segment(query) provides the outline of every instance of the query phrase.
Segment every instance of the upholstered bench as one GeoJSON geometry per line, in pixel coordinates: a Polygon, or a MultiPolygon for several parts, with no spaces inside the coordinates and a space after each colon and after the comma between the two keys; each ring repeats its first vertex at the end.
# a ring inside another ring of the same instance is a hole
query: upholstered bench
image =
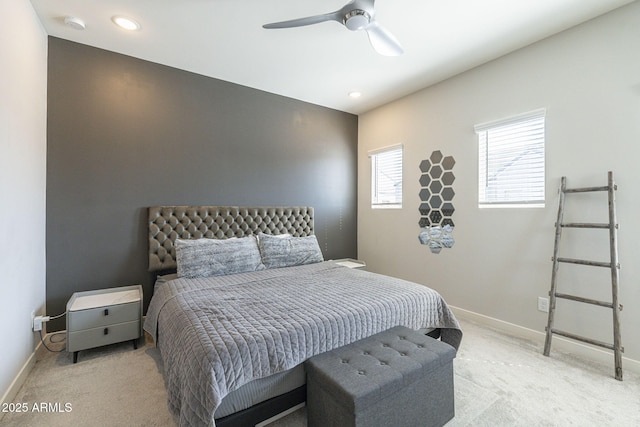
{"type": "Polygon", "coordinates": [[[456,353],[455,349],[447,344],[402,326],[398,326],[345,346],[313,357],[306,362],[307,380],[307,410],[309,427],[337,427],[442,426],[454,417],[453,359],[456,353]]]}

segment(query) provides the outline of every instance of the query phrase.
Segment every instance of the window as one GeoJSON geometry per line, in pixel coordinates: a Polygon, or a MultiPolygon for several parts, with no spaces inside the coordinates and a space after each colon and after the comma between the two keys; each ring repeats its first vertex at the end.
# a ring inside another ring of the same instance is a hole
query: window
{"type": "Polygon", "coordinates": [[[403,145],[397,145],[369,152],[369,157],[371,158],[372,182],[372,208],[402,208],[402,177],[403,145]]]}
{"type": "Polygon", "coordinates": [[[475,126],[479,144],[479,207],[499,206],[504,207],[543,207],[545,200],[545,110],[537,110],[532,112],[495,122],[475,126]]]}

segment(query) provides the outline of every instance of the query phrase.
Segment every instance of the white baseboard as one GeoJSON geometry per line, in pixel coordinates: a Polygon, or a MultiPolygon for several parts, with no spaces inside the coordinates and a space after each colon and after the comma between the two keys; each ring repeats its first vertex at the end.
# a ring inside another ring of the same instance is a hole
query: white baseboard
{"type": "MultiPolygon", "coordinates": [[[[451,309],[458,318],[473,321],[518,337],[541,343],[543,347],[546,336],[545,333],[527,328],[487,316],[456,307],[450,306],[451,309]]],[[[601,363],[610,364],[613,368],[613,353],[578,342],[554,335],[552,343],[552,353],[554,348],[558,350],[601,363]]],[[[622,361],[623,370],[628,370],[640,374],[640,362],[623,356],[622,361]]]]}
{"type": "MultiPolygon", "coordinates": [[[[2,400],[0,401],[0,405],[4,405],[5,403],[9,403],[13,401],[29,374],[33,369],[35,365],[36,361],[36,355],[38,351],[42,344],[40,341],[36,346],[36,347],[22,367],[17,375],[12,382],[7,390],[2,397],[2,400]]],[[[2,418],[0,413],[0,419],[2,418]]]]}

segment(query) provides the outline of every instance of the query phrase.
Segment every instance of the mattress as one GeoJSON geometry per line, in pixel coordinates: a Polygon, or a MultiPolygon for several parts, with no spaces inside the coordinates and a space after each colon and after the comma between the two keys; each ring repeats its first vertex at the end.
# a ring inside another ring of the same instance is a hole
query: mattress
{"type": "Polygon", "coordinates": [[[295,389],[302,386],[306,383],[306,373],[303,364],[299,364],[292,369],[263,378],[252,381],[244,385],[233,391],[223,398],[220,404],[214,414],[214,418],[218,419],[251,407],[257,404],[295,389]]]}

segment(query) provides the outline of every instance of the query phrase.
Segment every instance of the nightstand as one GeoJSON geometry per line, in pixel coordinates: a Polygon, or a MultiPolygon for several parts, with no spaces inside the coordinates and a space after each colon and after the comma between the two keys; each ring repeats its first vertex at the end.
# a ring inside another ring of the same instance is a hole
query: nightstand
{"type": "Polygon", "coordinates": [[[73,363],[77,363],[78,351],[129,340],[133,341],[134,349],[137,349],[137,341],[142,335],[142,287],[138,285],[128,286],[74,293],[67,304],[67,352],[73,352],[73,363]]]}
{"type": "Polygon", "coordinates": [[[335,260],[335,263],[349,268],[363,268],[367,267],[365,262],[361,260],[357,260],[349,258],[345,258],[343,259],[339,259],[335,260]]]}

